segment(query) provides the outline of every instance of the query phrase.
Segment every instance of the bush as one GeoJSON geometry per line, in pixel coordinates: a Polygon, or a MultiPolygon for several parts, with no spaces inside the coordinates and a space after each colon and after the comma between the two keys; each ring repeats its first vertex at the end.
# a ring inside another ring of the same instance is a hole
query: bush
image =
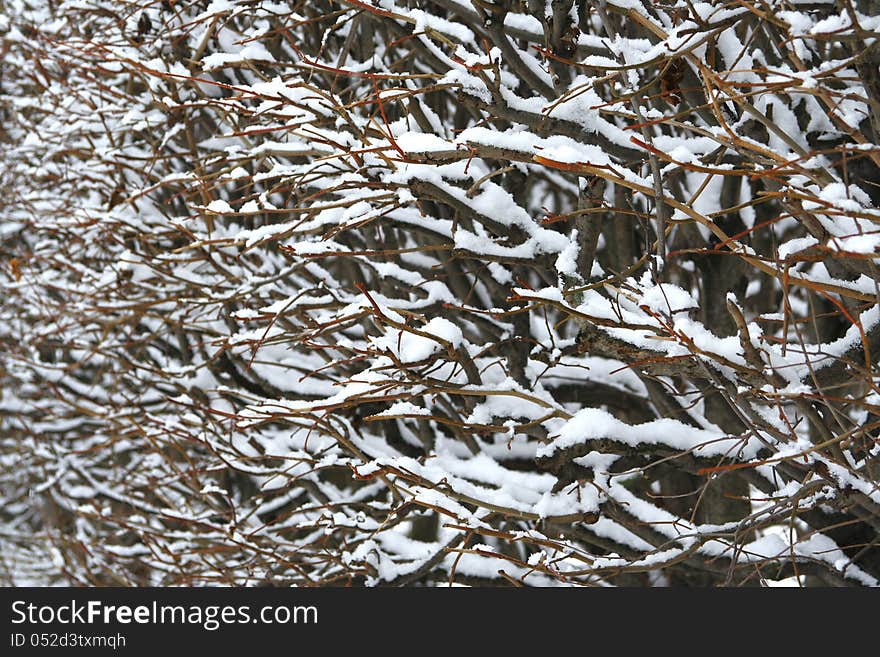
{"type": "Polygon", "coordinates": [[[164,0],[160,2],[1,1],[0,285],[0,540],[7,583],[63,581],[91,585],[398,585],[464,583],[483,585],[756,585],[782,580],[804,584],[875,585],[880,574],[876,364],[880,348],[877,259],[880,188],[880,19],[875,2],[603,2],[484,0],[164,0]]]}

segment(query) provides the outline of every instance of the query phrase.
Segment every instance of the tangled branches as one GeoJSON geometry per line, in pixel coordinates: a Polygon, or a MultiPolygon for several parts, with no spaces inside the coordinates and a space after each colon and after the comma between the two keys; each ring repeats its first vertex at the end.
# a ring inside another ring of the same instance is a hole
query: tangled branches
{"type": "Polygon", "coordinates": [[[161,2],[4,0],[1,4],[0,252],[4,301],[0,307],[0,579],[126,585],[275,584],[754,585],[781,580],[838,585],[875,585],[880,574],[876,364],[880,348],[877,259],[880,188],[880,19],[875,2],[616,2],[445,0],[165,0],[161,2]]]}

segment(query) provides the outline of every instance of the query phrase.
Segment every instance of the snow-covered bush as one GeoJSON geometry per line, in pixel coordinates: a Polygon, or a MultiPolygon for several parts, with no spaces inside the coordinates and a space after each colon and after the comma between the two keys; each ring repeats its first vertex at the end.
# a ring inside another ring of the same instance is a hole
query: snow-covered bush
{"type": "Polygon", "coordinates": [[[511,0],[1,0],[0,5],[0,287],[0,580],[124,585],[297,584],[753,585],[779,581],[874,586],[880,576],[878,422],[880,155],[880,17],[876,2],[759,2],[511,0]]]}

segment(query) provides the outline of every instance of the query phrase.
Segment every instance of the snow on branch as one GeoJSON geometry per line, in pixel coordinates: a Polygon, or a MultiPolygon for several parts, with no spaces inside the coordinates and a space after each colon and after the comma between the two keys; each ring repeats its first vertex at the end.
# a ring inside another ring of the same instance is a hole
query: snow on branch
{"type": "Polygon", "coordinates": [[[876,366],[880,357],[880,77],[876,3],[439,0],[247,0],[43,2],[14,0],[0,6],[0,287],[0,544],[5,582],[146,585],[508,584],[549,585],[876,585],[880,576],[880,460],[876,366]]]}

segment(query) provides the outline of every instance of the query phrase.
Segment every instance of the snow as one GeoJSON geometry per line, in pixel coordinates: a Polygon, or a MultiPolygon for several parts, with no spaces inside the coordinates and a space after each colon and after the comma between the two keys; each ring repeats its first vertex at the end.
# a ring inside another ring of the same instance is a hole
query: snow
{"type": "Polygon", "coordinates": [[[697,456],[740,456],[752,459],[761,445],[756,439],[744,439],[738,436],[726,436],[720,432],[696,428],[675,420],[664,418],[637,425],[629,425],[617,419],[608,412],[594,408],[584,408],[564,424],[557,436],[549,443],[538,448],[537,453],[538,457],[548,457],[557,452],[581,445],[597,439],[607,439],[633,447],[644,445],[662,445],[684,452],[689,450],[697,456]]]}
{"type": "Polygon", "coordinates": [[[373,416],[373,418],[392,417],[400,415],[406,415],[431,416],[430,410],[426,408],[417,406],[409,402],[401,401],[393,404],[386,410],[373,416]]]}
{"type": "Polygon", "coordinates": [[[207,211],[220,214],[225,213],[233,213],[234,211],[227,201],[220,199],[216,199],[208,204],[205,208],[207,211]]]}
{"type": "MultiPolygon", "coordinates": [[[[630,20],[625,34],[607,34],[599,16],[572,4],[574,66],[543,54],[551,2],[518,4],[502,17],[509,41],[498,41],[470,1],[341,3],[328,23],[278,1],[211,0],[198,7],[140,7],[119,19],[88,3],[6,3],[0,22],[4,49],[2,179],[8,202],[0,206],[0,392],[0,544],[4,582],[92,582],[277,584],[390,583],[411,575],[418,585],[477,577],[499,581],[499,570],[533,585],[615,585],[622,570],[644,571],[657,586],[697,564],[720,583],[729,573],[771,577],[776,565],[805,564],[852,583],[877,586],[877,569],[831,538],[823,517],[864,528],[880,497],[869,463],[880,454],[870,426],[879,397],[862,341],[876,342],[880,210],[864,173],[879,150],[866,126],[869,95],[841,44],[855,39],[853,17],[827,1],[773,6],[783,40],[754,38],[759,18],[742,5],[700,1],[653,8],[638,0],[615,0],[613,21],[630,20]],[[684,471],[694,480],[694,507],[708,481],[722,489],[740,474],[749,478],[755,534],[667,502],[664,475],[684,471]],[[681,57],[690,82],[713,83],[709,106],[670,108],[657,95],[656,76],[670,57],[681,57]],[[587,170],[605,179],[604,203],[588,216],[602,228],[590,272],[578,268],[587,170]],[[657,255],[652,154],[660,161],[662,193],[670,202],[666,259],[657,255]],[[46,504],[72,518],[65,535],[88,559],[70,559],[46,504]],[[731,274],[735,289],[709,292],[718,271],[731,274]],[[439,519],[437,531],[413,537],[420,517],[439,519]],[[39,66],[33,68],[33,35],[40,37],[39,66]],[[523,82],[523,70],[543,83],[540,91],[523,82]],[[719,246],[718,227],[738,236],[719,246]]],[[[867,46],[880,17],[857,15],[867,46]]]]}
{"type": "Polygon", "coordinates": [[[450,321],[440,317],[436,317],[419,329],[419,333],[427,334],[429,337],[405,330],[393,330],[380,337],[371,339],[373,345],[378,349],[390,351],[403,363],[410,363],[423,361],[442,349],[447,344],[456,349],[461,343],[463,338],[461,329],[450,321]]]}
{"type": "Polygon", "coordinates": [[[638,305],[644,305],[657,312],[664,313],[676,313],[697,308],[699,304],[690,293],[673,284],[661,284],[659,285],[649,285],[645,286],[638,300],[638,305]]]}
{"type": "Polygon", "coordinates": [[[239,64],[250,61],[265,62],[274,62],[275,60],[271,54],[262,44],[256,43],[252,43],[245,46],[238,51],[233,53],[213,53],[204,57],[201,61],[202,68],[206,71],[226,67],[232,64],[239,64]]]}

